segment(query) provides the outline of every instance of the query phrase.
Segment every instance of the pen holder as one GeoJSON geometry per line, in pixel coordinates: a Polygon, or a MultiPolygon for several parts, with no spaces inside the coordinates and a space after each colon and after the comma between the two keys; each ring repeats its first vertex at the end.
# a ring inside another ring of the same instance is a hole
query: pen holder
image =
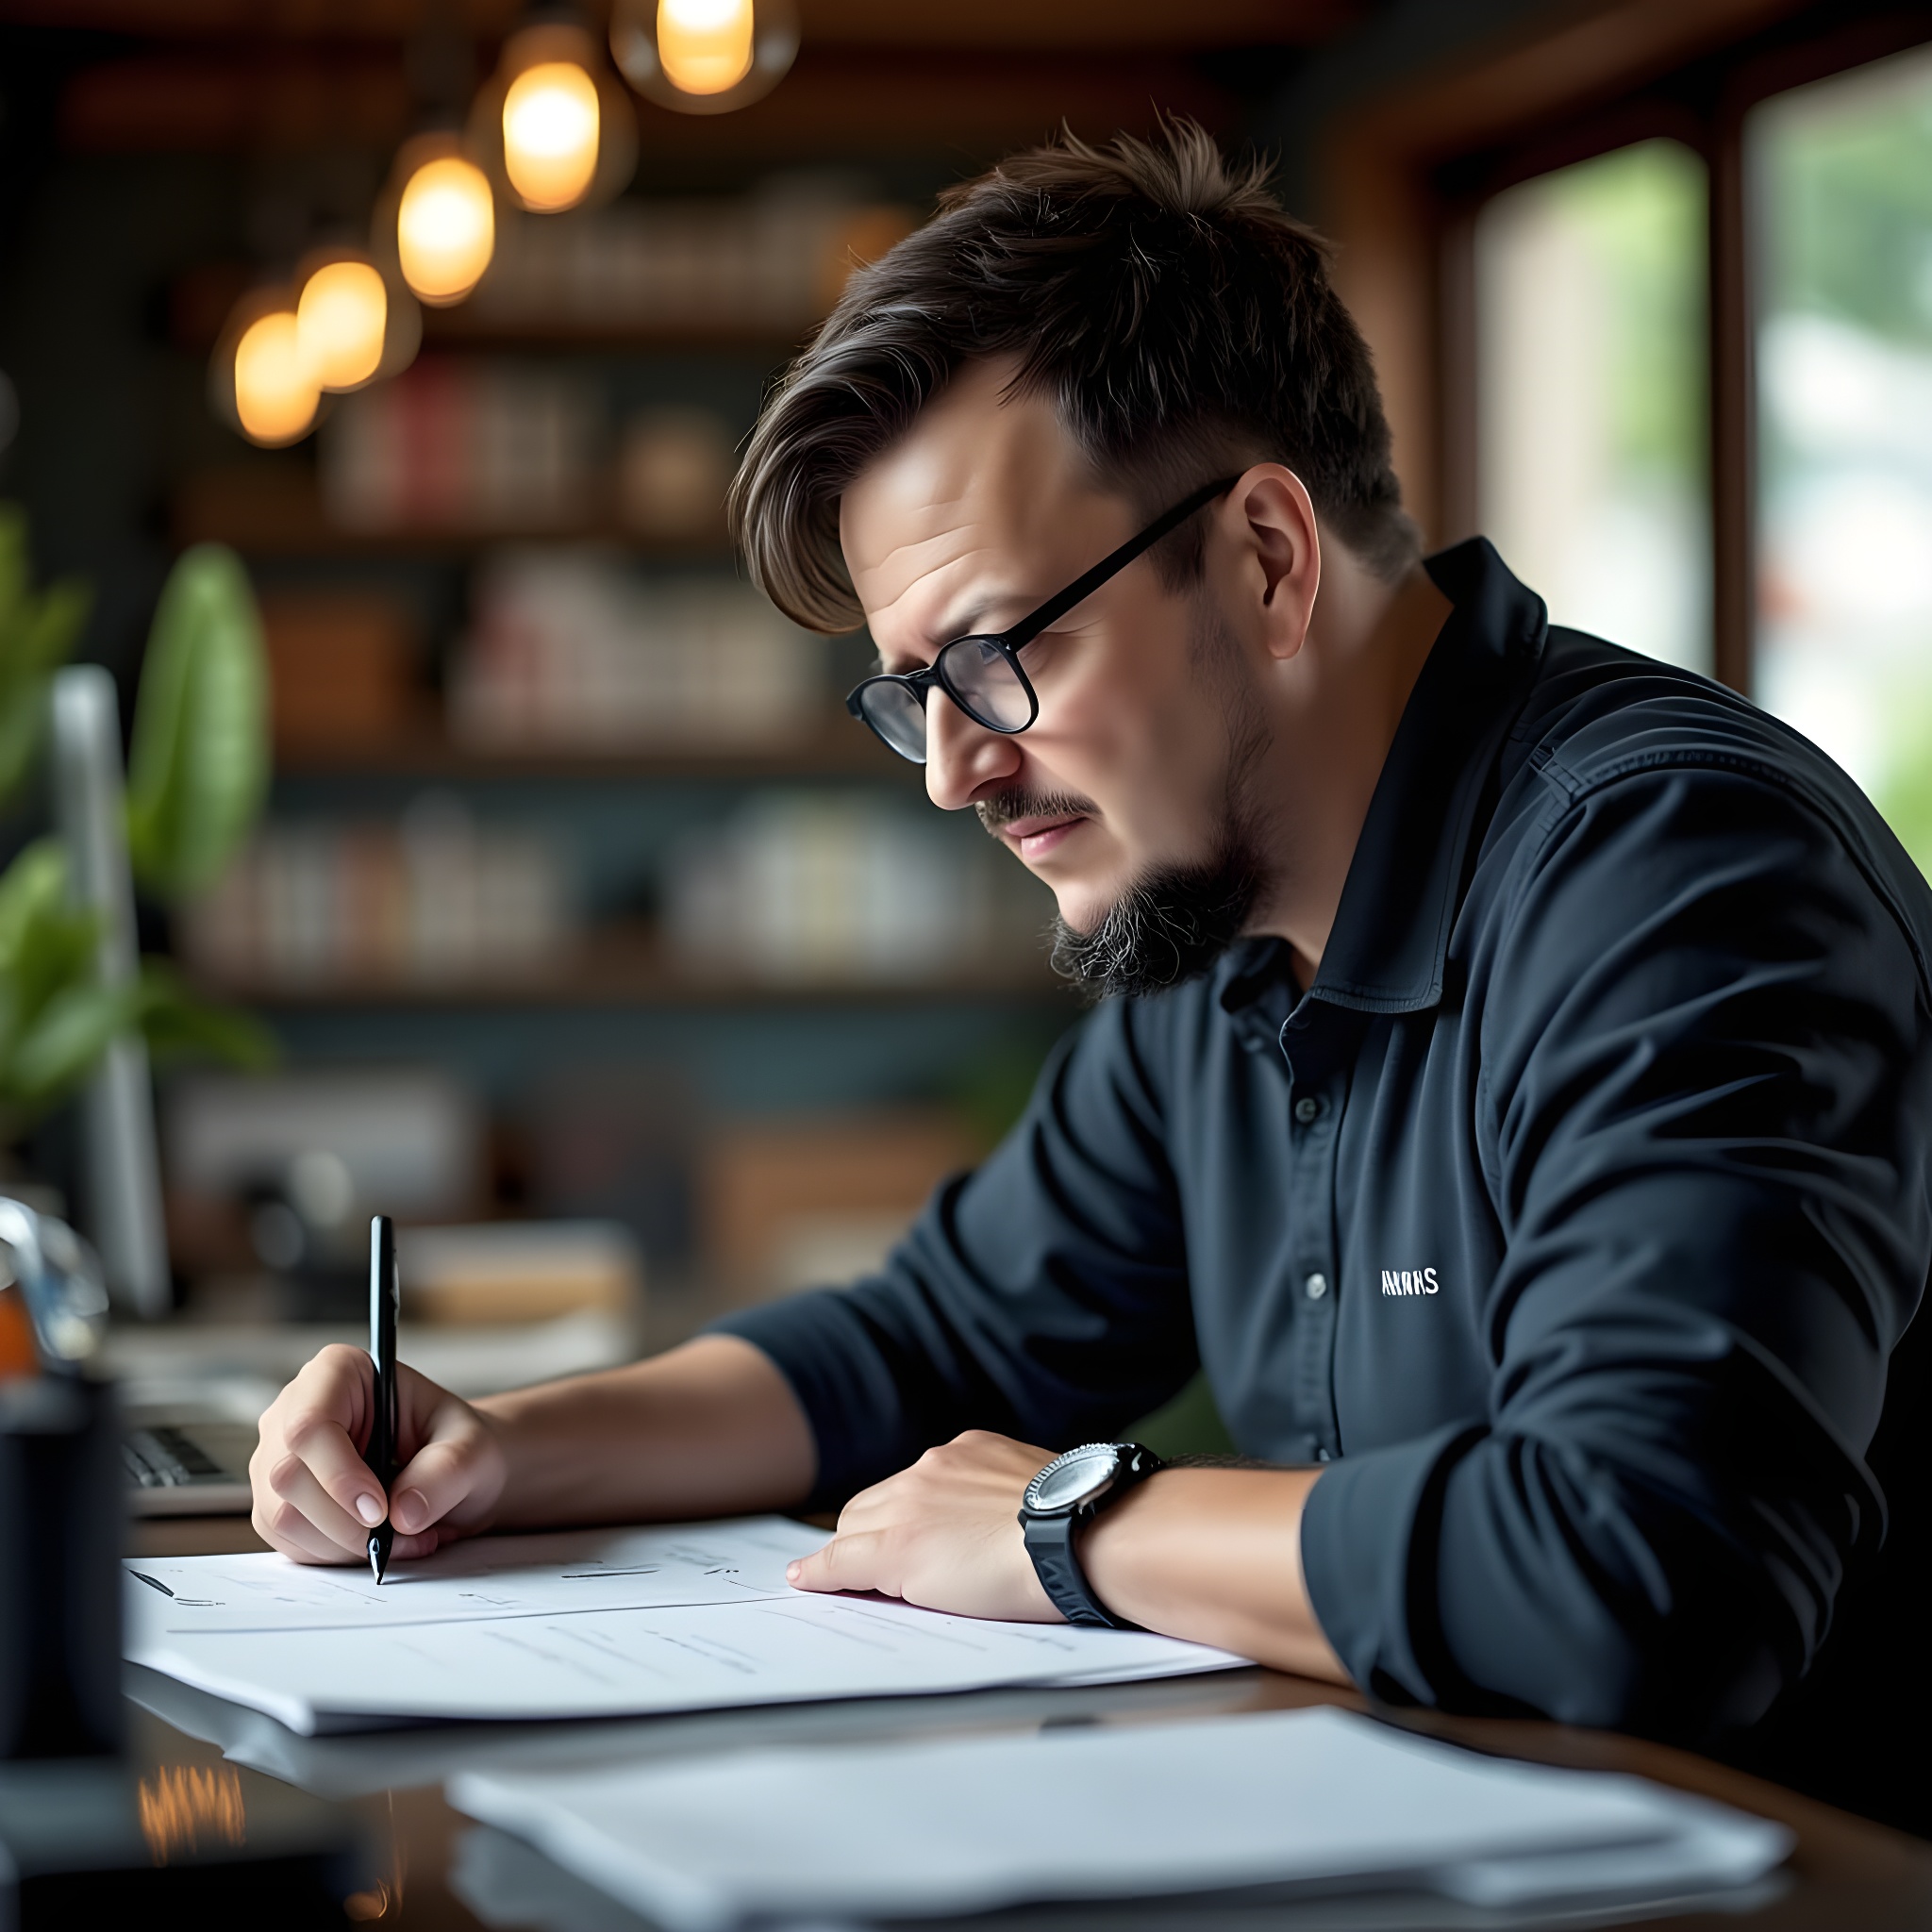
{"type": "Polygon", "coordinates": [[[126,1503],[114,1386],[75,1376],[45,1374],[0,1382],[0,1758],[50,1758],[112,1754],[122,1745],[120,1556],[126,1503]]]}

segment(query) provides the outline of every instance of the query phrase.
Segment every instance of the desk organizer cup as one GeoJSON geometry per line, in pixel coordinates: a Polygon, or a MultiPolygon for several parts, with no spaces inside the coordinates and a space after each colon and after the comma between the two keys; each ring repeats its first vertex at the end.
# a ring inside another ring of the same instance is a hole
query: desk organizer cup
{"type": "Polygon", "coordinates": [[[0,1383],[0,1758],[46,1758],[114,1753],[121,1748],[124,1725],[120,1675],[120,1551],[125,1503],[115,1391],[108,1383],[44,1374],[0,1383]]]}
{"type": "Polygon", "coordinates": [[[126,1509],[116,1391],[92,1372],[108,1307],[96,1260],[69,1227],[9,1198],[0,1198],[0,1296],[7,1325],[6,1360],[0,1367],[0,1759],[41,1759],[113,1755],[122,1745],[120,1556],[126,1509]]]}

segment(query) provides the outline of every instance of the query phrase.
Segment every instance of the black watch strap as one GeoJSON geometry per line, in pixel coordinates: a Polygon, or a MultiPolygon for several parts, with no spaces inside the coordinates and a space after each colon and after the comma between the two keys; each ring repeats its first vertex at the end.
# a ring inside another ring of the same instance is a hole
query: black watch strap
{"type": "Polygon", "coordinates": [[[1141,1627],[1113,1615],[1092,1595],[1073,1546],[1075,1530],[1090,1519],[1082,1515],[1022,1518],[1025,1544],[1047,1596],[1071,1624],[1123,1629],[1141,1627]]]}
{"type": "Polygon", "coordinates": [[[1162,1466],[1160,1457],[1139,1444],[1128,1444],[1112,1481],[1100,1495],[1070,1511],[1036,1514],[1023,1507],[1020,1518],[1024,1542],[1046,1594],[1071,1624],[1137,1631],[1141,1626],[1113,1614],[1094,1596],[1078,1560],[1074,1542],[1081,1527],[1162,1466]]]}

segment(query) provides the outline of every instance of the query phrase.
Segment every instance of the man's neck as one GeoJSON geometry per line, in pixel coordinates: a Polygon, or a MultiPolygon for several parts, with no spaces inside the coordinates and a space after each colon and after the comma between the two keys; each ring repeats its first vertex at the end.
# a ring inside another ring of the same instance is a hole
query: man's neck
{"type": "Polygon", "coordinates": [[[1255,778],[1261,819],[1279,861],[1274,888],[1258,908],[1249,931],[1286,938],[1304,987],[1311,983],[1330,936],[1359,835],[1400,720],[1423,666],[1453,607],[1418,562],[1394,585],[1376,578],[1340,544],[1324,546],[1322,580],[1306,642],[1281,675],[1274,693],[1274,746],[1255,778]]]}

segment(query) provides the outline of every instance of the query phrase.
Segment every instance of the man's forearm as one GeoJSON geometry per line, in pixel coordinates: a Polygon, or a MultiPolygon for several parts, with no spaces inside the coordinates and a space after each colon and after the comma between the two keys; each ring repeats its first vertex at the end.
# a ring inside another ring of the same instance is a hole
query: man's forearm
{"type": "Polygon", "coordinates": [[[1096,1596],[1113,1612],[1153,1630],[1221,1647],[1283,1670],[1347,1684],[1351,1678],[1323,1633],[1309,1603],[1300,1558],[1300,1515],[1320,1471],[1194,1468],[1164,1469],[1098,1518],[1078,1541],[1078,1559],[1096,1596]]]}
{"type": "MultiPolygon", "coordinates": [[[[1083,1531],[1075,1551],[1093,1592],[1109,1610],[1152,1631],[1218,1646],[1285,1670],[1345,1684],[1352,1680],[1315,1620],[1302,1572],[1300,1536],[1303,1507],[1322,1471],[1179,1467],[1161,1469],[1083,1531]]],[[[823,1591],[875,1591],[958,1614],[1042,1622],[1059,1620],[1027,1553],[1017,1514],[1026,1487],[1053,1452],[988,1432],[971,1431],[924,1454],[912,1467],[856,1496],[841,1514],[838,1533],[824,1549],[791,1566],[791,1579],[802,1588],[823,1591]]]]}
{"type": "Polygon", "coordinates": [[[705,1336],[645,1362],[485,1399],[477,1404],[503,1443],[508,1474],[492,1518],[500,1528],[574,1523],[654,1521],[793,1507],[808,1495],[815,1482],[816,1451],[810,1428],[784,1376],[760,1350],[736,1337],[705,1336]]]}

